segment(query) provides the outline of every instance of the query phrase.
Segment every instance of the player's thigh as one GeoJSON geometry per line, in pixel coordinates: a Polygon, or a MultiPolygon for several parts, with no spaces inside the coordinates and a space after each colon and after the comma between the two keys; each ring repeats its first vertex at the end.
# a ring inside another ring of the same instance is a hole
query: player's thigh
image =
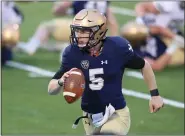
{"type": "Polygon", "coordinates": [[[172,55],[171,59],[169,63],[170,67],[171,66],[183,65],[184,63],[184,50],[181,49],[177,49],[172,55]]]}
{"type": "Polygon", "coordinates": [[[40,26],[38,27],[42,28],[46,28],[49,32],[53,32],[55,29],[60,27],[61,25],[62,22],[63,24],[63,19],[57,18],[55,19],[54,19],[47,21],[41,22],[40,26]]]}
{"type": "Polygon", "coordinates": [[[127,106],[123,109],[119,110],[117,110],[115,115],[114,113],[113,115],[108,122],[105,123],[102,127],[100,133],[107,133],[121,135],[125,135],[129,132],[131,120],[130,119],[130,114],[129,109],[127,106]]]}
{"type": "MultiPolygon", "coordinates": [[[[88,118],[85,118],[82,120],[83,124],[86,134],[87,135],[92,135],[96,133],[99,133],[100,132],[100,128],[95,128],[92,123],[92,120],[88,118]]],[[[86,112],[83,112],[83,116],[87,115],[86,114],[86,112]]]]}
{"type": "Polygon", "coordinates": [[[56,26],[56,19],[51,19],[53,20],[44,21],[40,23],[39,27],[40,29],[44,28],[50,31],[52,31],[56,26]]]}
{"type": "Polygon", "coordinates": [[[64,41],[66,42],[70,40],[69,38],[71,34],[70,25],[72,21],[72,19],[63,18],[61,19],[57,19],[53,20],[52,25],[53,23],[52,35],[54,38],[55,39],[59,41],[64,41]]]}

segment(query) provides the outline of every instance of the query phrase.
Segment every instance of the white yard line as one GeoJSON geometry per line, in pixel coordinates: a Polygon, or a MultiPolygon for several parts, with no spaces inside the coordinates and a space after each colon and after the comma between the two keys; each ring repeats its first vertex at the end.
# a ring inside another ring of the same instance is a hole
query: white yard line
{"type": "Polygon", "coordinates": [[[41,68],[34,66],[30,65],[17,62],[13,61],[9,61],[5,64],[8,66],[16,68],[27,71],[35,73],[39,75],[43,75],[47,77],[52,77],[55,73],[41,68]]]}
{"type": "MultiPolygon", "coordinates": [[[[32,76],[38,76],[47,77],[51,77],[56,73],[51,71],[50,71],[34,66],[21,63],[13,61],[8,61],[6,65],[12,67],[23,70],[30,72],[31,72],[32,76]]],[[[150,95],[136,91],[132,90],[124,89],[123,87],[122,91],[124,95],[126,95],[142,99],[148,100],[150,99],[150,95]]],[[[168,105],[179,108],[184,108],[184,103],[168,99],[164,98],[164,102],[167,106],[168,105]]],[[[131,73],[133,74],[134,72],[132,71],[131,73]]]]}
{"type": "Polygon", "coordinates": [[[143,79],[143,77],[141,73],[142,72],[132,71],[126,71],[125,74],[127,76],[137,78],[139,79],[143,79]]]}
{"type": "MultiPolygon", "coordinates": [[[[129,96],[131,96],[143,99],[148,100],[151,98],[149,94],[142,93],[137,91],[125,89],[123,87],[122,92],[123,94],[129,96]]],[[[179,108],[184,108],[184,103],[168,99],[164,98],[163,99],[164,103],[167,105],[168,105],[179,108]]]]}
{"type": "Polygon", "coordinates": [[[126,8],[120,7],[122,8],[118,7],[112,6],[109,8],[111,8],[113,13],[123,15],[131,16],[132,17],[136,17],[136,14],[134,10],[126,8]]]}

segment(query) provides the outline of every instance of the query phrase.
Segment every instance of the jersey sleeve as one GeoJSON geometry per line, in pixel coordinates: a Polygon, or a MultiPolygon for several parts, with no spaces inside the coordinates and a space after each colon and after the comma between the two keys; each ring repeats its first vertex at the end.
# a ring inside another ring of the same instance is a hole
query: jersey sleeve
{"type": "Polygon", "coordinates": [[[70,54],[70,47],[68,46],[64,51],[62,57],[62,61],[61,65],[59,69],[55,74],[52,79],[57,79],[61,78],[64,73],[68,71],[73,67],[70,54]]]}
{"type": "Polygon", "coordinates": [[[134,52],[134,56],[131,58],[133,59],[131,59],[125,64],[125,68],[137,69],[141,69],[145,66],[145,62],[144,59],[139,56],[135,53],[134,52]]]}
{"type": "Polygon", "coordinates": [[[136,69],[140,69],[144,67],[145,62],[143,58],[139,57],[133,50],[131,45],[126,39],[119,37],[121,38],[117,38],[117,43],[119,47],[120,56],[123,61],[123,67],[128,68],[136,69]]]}
{"type": "Polygon", "coordinates": [[[119,52],[119,57],[123,59],[124,60],[124,64],[125,63],[132,58],[134,54],[131,44],[125,39],[121,37],[117,37],[113,40],[116,42],[117,46],[118,47],[117,52],[119,52]]]}

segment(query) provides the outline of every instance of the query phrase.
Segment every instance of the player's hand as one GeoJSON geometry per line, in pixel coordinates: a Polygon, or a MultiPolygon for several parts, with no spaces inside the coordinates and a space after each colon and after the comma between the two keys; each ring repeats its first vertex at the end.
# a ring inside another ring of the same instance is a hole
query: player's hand
{"type": "Polygon", "coordinates": [[[163,98],[162,100],[161,96],[152,96],[149,103],[150,111],[151,113],[156,112],[160,110],[160,107],[161,109],[164,105],[163,98]]]}
{"type": "Polygon", "coordinates": [[[64,73],[62,77],[58,80],[61,80],[58,82],[63,82],[63,84],[65,80],[68,76],[69,78],[70,73],[74,70],[78,68],[72,68],[72,69],[64,73]]]}

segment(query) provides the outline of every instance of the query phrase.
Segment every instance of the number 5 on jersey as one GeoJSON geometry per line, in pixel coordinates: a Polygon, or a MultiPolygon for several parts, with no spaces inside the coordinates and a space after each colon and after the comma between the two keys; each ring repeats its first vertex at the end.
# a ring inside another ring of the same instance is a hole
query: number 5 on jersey
{"type": "Polygon", "coordinates": [[[89,88],[94,91],[95,90],[101,90],[103,88],[104,84],[104,79],[100,77],[94,77],[99,74],[104,74],[103,68],[96,68],[94,69],[89,69],[89,80],[92,82],[89,84],[89,88]]]}

